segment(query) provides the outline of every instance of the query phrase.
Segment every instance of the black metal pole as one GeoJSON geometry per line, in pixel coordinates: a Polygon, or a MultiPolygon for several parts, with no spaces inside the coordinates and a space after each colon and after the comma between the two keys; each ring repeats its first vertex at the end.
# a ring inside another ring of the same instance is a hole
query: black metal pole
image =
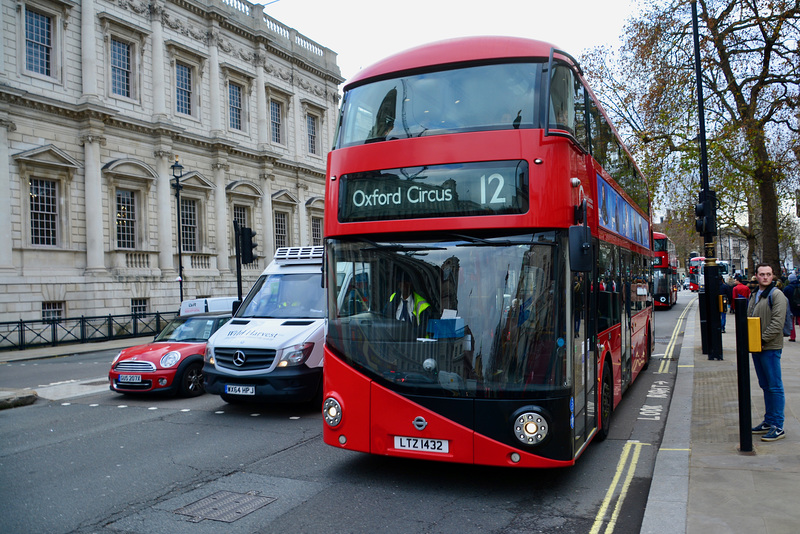
{"type": "Polygon", "coordinates": [[[242,286],[241,263],[240,240],[241,229],[237,221],[235,219],[233,222],[234,227],[235,245],[236,264],[238,300],[240,303],[242,300],[242,286]]]}
{"type": "Polygon", "coordinates": [[[706,330],[700,334],[706,333],[709,359],[722,360],[722,349],[721,320],[719,306],[719,287],[720,283],[719,270],[716,260],[714,237],[716,233],[716,193],[710,190],[708,174],[706,139],[705,130],[704,103],[699,36],[699,27],[696,0],[692,0],[691,4],[694,39],[695,64],[697,88],[700,154],[701,193],[700,198],[706,202],[706,211],[704,215],[708,223],[702,230],[706,260],[704,272],[705,278],[704,282],[706,299],[706,330]]]}
{"type": "Polygon", "coordinates": [[[737,375],[739,406],[739,416],[740,452],[749,452],[753,451],[751,427],[752,426],[749,366],[749,343],[747,323],[747,299],[741,298],[734,298],[737,365],[737,375]]]}
{"type": "Polygon", "coordinates": [[[180,190],[183,188],[179,181],[182,174],[180,176],[176,176],[174,185],[176,192],[175,192],[177,208],[177,240],[178,262],[178,274],[179,282],[180,300],[182,303],[184,299],[183,286],[183,277],[182,254],[182,240],[181,217],[181,213],[180,190]]]}

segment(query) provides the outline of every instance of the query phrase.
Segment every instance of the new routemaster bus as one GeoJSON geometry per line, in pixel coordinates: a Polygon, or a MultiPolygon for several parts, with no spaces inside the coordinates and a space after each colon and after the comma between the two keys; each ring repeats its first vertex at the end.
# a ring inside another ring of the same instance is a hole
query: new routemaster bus
{"type": "Polygon", "coordinates": [[[647,363],[653,343],[649,198],[645,181],[584,80],[576,60],[548,44],[519,38],[480,37],[445,41],[411,49],[364,69],[345,85],[335,145],[328,157],[325,229],[329,327],[325,350],[323,413],[325,443],[336,447],[380,455],[501,466],[550,467],[572,465],[592,440],[607,437],[613,409],[647,363]]]}
{"type": "Polygon", "coordinates": [[[689,289],[693,292],[697,292],[701,286],[700,277],[701,269],[705,261],[705,257],[696,256],[689,259],[688,263],[689,279],[689,289]]]}
{"type": "Polygon", "coordinates": [[[673,242],[665,234],[653,231],[653,248],[654,252],[653,263],[653,291],[655,306],[669,309],[676,303],[678,291],[678,277],[677,273],[678,263],[676,248],[673,242]]]}

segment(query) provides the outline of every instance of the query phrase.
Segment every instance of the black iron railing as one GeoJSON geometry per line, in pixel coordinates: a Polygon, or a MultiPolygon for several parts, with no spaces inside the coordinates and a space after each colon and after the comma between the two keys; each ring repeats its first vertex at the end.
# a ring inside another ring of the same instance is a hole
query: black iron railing
{"type": "Polygon", "coordinates": [[[22,320],[11,322],[0,322],[0,350],[23,350],[36,347],[105,341],[117,339],[131,338],[158,334],[167,323],[176,316],[176,312],[158,312],[147,314],[119,315],[41,320],[22,320]]]}

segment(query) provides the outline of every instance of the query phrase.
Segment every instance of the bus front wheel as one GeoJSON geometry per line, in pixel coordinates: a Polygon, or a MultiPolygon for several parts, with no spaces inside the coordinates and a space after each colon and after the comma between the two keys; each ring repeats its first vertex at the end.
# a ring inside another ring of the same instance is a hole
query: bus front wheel
{"type": "Polygon", "coordinates": [[[603,371],[601,388],[600,411],[600,428],[597,435],[597,441],[603,441],[609,436],[611,418],[613,407],[613,380],[609,365],[606,363],[603,371]]]}

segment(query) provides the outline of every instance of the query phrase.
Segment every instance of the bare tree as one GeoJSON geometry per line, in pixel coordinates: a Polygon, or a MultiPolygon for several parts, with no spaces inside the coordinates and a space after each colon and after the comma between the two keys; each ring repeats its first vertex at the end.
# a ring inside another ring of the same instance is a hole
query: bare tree
{"type": "MultiPolygon", "coordinates": [[[[757,232],[761,237],[762,260],[779,268],[779,192],[796,189],[798,170],[798,113],[800,109],[800,0],[697,0],[698,7],[709,158],[709,173],[712,187],[718,191],[720,221],[738,229],[753,243],[757,232]],[[758,212],[758,225],[751,218],[758,212]]],[[[597,50],[582,57],[589,77],[608,110],[630,135],[628,140],[643,169],[661,185],[657,199],[666,205],[681,205],[699,189],[699,158],[696,138],[698,130],[690,0],[653,0],[627,26],[617,62],[608,63],[609,51],[597,50]]]]}

